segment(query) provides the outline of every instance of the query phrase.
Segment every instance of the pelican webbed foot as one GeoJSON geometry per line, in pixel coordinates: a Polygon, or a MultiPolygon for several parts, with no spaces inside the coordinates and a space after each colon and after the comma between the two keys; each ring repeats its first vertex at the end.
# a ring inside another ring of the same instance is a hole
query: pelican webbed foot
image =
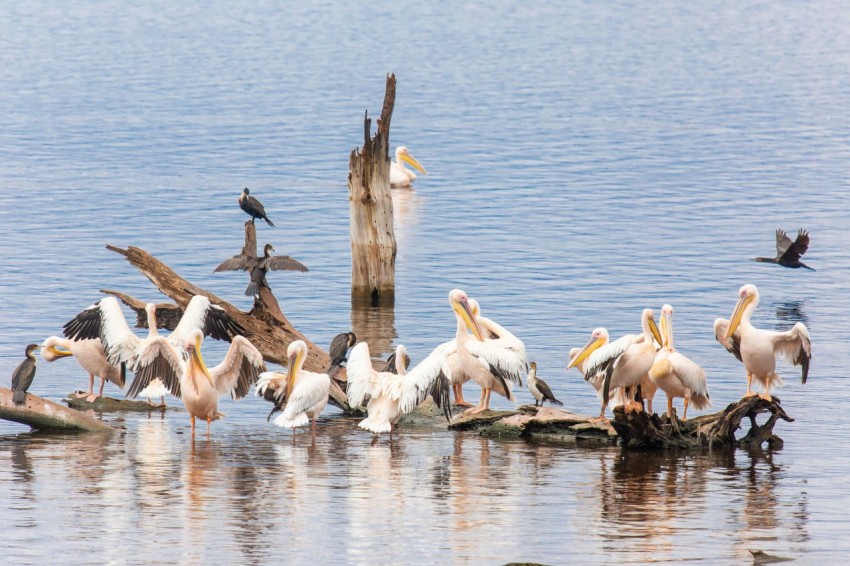
{"type": "Polygon", "coordinates": [[[489,408],[484,406],[477,406],[472,408],[465,411],[464,410],[464,414],[478,414],[486,411],[490,409],[489,408]]]}
{"type": "Polygon", "coordinates": [[[461,400],[457,400],[454,402],[454,406],[457,407],[468,408],[473,407],[475,406],[471,403],[461,400]]]}
{"type": "Polygon", "coordinates": [[[89,393],[85,398],[86,403],[94,403],[97,399],[101,397],[101,395],[93,393],[89,393]]]}
{"type": "Polygon", "coordinates": [[[610,424],[610,419],[604,416],[597,416],[597,417],[590,418],[588,422],[592,424],[610,424]]]}
{"type": "Polygon", "coordinates": [[[772,402],[773,400],[772,396],[768,393],[761,393],[757,396],[769,402],[772,402]]]}

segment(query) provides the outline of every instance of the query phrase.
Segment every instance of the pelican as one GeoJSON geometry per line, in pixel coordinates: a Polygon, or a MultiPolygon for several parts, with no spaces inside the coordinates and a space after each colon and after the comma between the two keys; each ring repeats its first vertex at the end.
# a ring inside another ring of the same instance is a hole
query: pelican
{"type": "Polygon", "coordinates": [[[663,340],[662,348],[656,355],[654,362],[649,372],[649,376],[656,385],[667,394],[667,415],[672,418],[673,397],[680,397],[684,398],[684,411],[682,420],[686,420],[689,403],[699,410],[708,408],[711,404],[707,387],[705,371],[698,365],[674,349],[672,322],[673,308],[668,303],[662,306],[660,325],[660,329],[663,340]]]}
{"type": "Polygon", "coordinates": [[[251,216],[251,224],[258,218],[263,219],[271,226],[276,227],[268,217],[261,202],[250,194],[249,188],[245,187],[239,197],[238,201],[240,208],[251,216]]]}
{"type": "Polygon", "coordinates": [[[277,417],[274,422],[277,426],[293,429],[312,422],[312,432],[315,436],[317,418],[327,404],[331,382],[328,374],[311,372],[303,369],[303,364],[308,352],[306,344],[303,340],[296,340],[290,344],[287,350],[288,362],[288,371],[284,374],[277,372],[268,372],[261,375],[256,387],[256,394],[276,403],[276,408],[283,407],[283,413],[277,417]]]}
{"type": "Polygon", "coordinates": [[[417,160],[413,157],[405,146],[398,146],[395,153],[396,161],[391,162],[390,173],[390,183],[392,187],[409,187],[416,178],[415,174],[404,166],[402,162],[405,162],[427,176],[427,172],[417,160]]]}
{"type": "Polygon", "coordinates": [[[261,353],[243,336],[234,336],[230,347],[223,361],[213,368],[207,368],[201,353],[204,334],[200,328],[190,331],[182,348],[188,355],[186,361],[178,349],[173,346],[170,340],[160,336],[154,337],[144,350],[139,351],[136,376],[133,386],[140,390],[156,377],[160,377],[173,395],[182,400],[189,413],[193,438],[195,433],[195,418],[205,420],[207,424],[207,436],[209,436],[211,422],[224,416],[217,411],[219,396],[230,394],[235,401],[245,396],[260,373],[266,370],[261,353]]]}
{"type": "Polygon", "coordinates": [[[777,255],[771,258],[765,257],[760,257],[754,258],[754,261],[772,263],[791,268],[803,268],[814,271],[814,269],[805,264],[800,261],[800,257],[806,253],[809,245],[809,233],[800,227],[795,241],[792,241],[782,229],[776,229],[776,245],[777,255]]]}
{"type": "Polygon", "coordinates": [[[590,340],[571,360],[568,368],[576,366],[586,360],[586,381],[602,379],[602,403],[600,419],[604,419],[605,408],[608,403],[611,389],[615,387],[623,387],[625,395],[625,406],[627,411],[642,410],[642,404],[635,403],[633,388],[645,380],[654,360],[656,351],[655,342],[662,343],[662,339],[651,309],[644,309],[641,316],[642,335],[626,335],[613,342],[608,343],[608,332],[603,328],[594,329],[590,340]]]}
{"type": "Polygon", "coordinates": [[[102,396],[106,380],[123,389],[125,384],[126,372],[126,364],[113,365],[108,362],[101,340],[97,339],[73,341],[56,336],[51,336],[44,341],[41,348],[41,357],[49,363],[64,357],[73,356],[79,364],[89,375],[89,392],[78,396],[85,397],[87,402],[92,402],[102,396]],[[101,378],[101,382],[98,395],[93,393],[95,375],[101,378]]]}
{"type": "Polygon", "coordinates": [[[759,294],[755,285],[749,284],[740,287],[739,298],[730,320],[718,318],[714,323],[715,338],[737,358],[742,361],[747,374],[747,391],[745,396],[752,396],[751,385],[753,378],[765,388],[765,394],[758,394],[765,399],[771,401],[770,390],[774,387],[783,385],[782,379],[775,371],[777,354],[781,355],[795,366],[802,366],[802,384],[806,383],[809,371],[811,356],[811,341],[809,332],[804,324],[797,322],[791,330],[784,332],[776,332],[755,328],[750,322],[750,318],[759,301],[759,294]]]}
{"type": "Polygon", "coordinates": [[[378,434],[389,431],[391,438],[396,424],[403,414],[412,412],[430,393],[438,407],[442,408],[447,420],[451,421],[449,383],[441,368],[444,357],[443,351],[436,351],[407,373],[405,360],[410,361],[403,345],[397,346],[395,354],[396,372],[377,372],[373,368],[367,343],[362,342],[353,347],[347,367],[347,392],[351,406],[361,406],[368,397],[367,412],[369,416],[358,424],[359,428],[378,434]]]}
{"type": "Polygon", "coordinates": [[[546,382],[536,377],[537,363],[532,361],[530,364],[530,370],[527,377],[527,382],[529,390],[535,399],[535,406],[542,406],[544,401],[550,401],[550,404],[561,406],[564,404],[555,398],[551,390],[546,382]]]}
{"type": "Polygon", "coordinates": [[[275,271],[283,270],[288,271],[308,272],[308,268],[290,256],[284,255],[272,256],[271,252],[275,251],[271,244],[265,244],[263,256],[257,257],[244,254],[236,255],[225,261],[215,268],[213,272],[232,271],[242,270],[250,272],[250,282],[245,291],[245,296],[253,296],[258,294],[260,286],[270,288],[265,274],[270,270],[275,271]]]}
{"type": "MultiPolygon", "coordinates": [[[[595,391],[601,403],[602,399],[602,386],[604,382],[604,373],[592,373],[585,371],[590,368],[587,363],[588,357],[578,360],[577,359],[578,354],[582,352],[582,348],[571,348],[569,352],[570,362],[567,368],[575,367],[585,377],[585,381],[591,384],[595,391]]],[[[591,336],[591,340],[601,340],[601,347],[607,345],[609,341],[609,335],[606,329],[601,327],[594,330],[591,336]]],[[[617,388],[614,392],[612,398],[609,402],[611,408],[625,404],[625,396],[622,389],[617,388]]],[[[604,416],[605,406],[603,406],[600,416],[591,420],[604,420],[604,416]]]]}
{"type": "Polygon", "coordinates": [[[33,352],[41,347],[37,344],[28,344],[25,349],[25,359],[13,370],[11,386],[13,393],[12,401],[18,405],[25,403],[27,391],[34,379],[36,371],[36,360],[33,352]]]}
{"type": "Polygon", "coordinates": [[[410,358],[405,351],[405,356],[403,360],[398,360],[395,352],[393,352],[387,359],[383,368],[381,371],[399,374],[405,373],[410,364],[410,358]]]}
{"type": "Polygon", "coordinates": [[[340,366],[347,361],[348,350],[353,347],[357,340],[356,335],[351,331],[346,333],[341,333],[335,336],[330,343],[328,351],[330,359],[330,365],[326,373],[330,376],[334,376],[340,366]]]}

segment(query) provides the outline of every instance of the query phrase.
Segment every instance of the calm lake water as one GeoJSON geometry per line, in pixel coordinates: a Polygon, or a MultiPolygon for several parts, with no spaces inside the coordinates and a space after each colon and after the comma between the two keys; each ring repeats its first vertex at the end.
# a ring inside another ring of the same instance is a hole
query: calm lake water
{"type": "MultiPolygon", "coordinates": [[[[638,331],[641,308],[673,304],[678,349],[706,368],[715,411],[744,394],[743,367],[712,338],[713,318],[730,315],[742,283],[758,284],[763,299],[753,319],[760,326],[785,330],[800,319],[811,329],[814,353],[809,384],[801,387],[798,371],[779,366],[788,386],[777,393],[795,422],[776,426],[786,445],[781,451],[662,455],[491,440],[430,426],[403,428],[396,443],[373,439],[336,410],[326,410],[315,443],[266,424],[267,404],[254,397],[221,403],[227,418],[214,424],[212,438],[191,442],[186,413],[105,415],[124,433],[112,439],[34,434],[16,424],[0,422],[0,546],[10,562],[167,563],[501,563],[511,561],[558,563],[748,563],[750,547],[809,563],[844,561],[850,548],[846,377],[850,358],[850,203],[850,13],[844,3],[691,2],[603,3],[390,4],[233,2],[212,7],[202,2],[42,2],[5,4],[0,21],[0,260],[0,378],[7,380],[28,342],[40,342],[109,287],[152,302],[164,299],[146,279],[103,245],[139,245],[192,281],[248,310],[244,274],[212,274],[213,266],[241,250],[244,217],[235,200],[245,185],[262,200],[277,229],[258,225],[259,239],[309,265],[310,273],[274,273],[268,278],[292,323],[320,344],[351,327],[380,354],[403,342],[416,362],[455,331],[446,293],[457,286],[480,300],[484,312],[523,339],[542,376],[571,410],[593,414],[597,398],[576,371],[565,372],[568,349],[583,344],[593,328],[605,325],[613,336],[638,331]],[[410,192],[395,192],[398,252],[396,307],[382,311],[351,307],[346,176],[349,150],[362,143],[362,112],[379,113],[387,71],[399,77],[390,141],[407,146],[429,171],[410,192]],[[810,273],[748,261],[774,252],[774,229],[811,229],[810,273]]],[[[57,400],[88,382],[74,360],[40,364],[32,392],[57,400]]],[[[225,347],[208,342],[205,357],[216,364],[225,347]]]]}

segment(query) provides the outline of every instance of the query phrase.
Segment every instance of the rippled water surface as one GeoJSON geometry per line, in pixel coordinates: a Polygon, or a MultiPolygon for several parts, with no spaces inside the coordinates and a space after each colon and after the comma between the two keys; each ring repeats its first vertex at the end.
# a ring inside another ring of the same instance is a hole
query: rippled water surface
{"type": "MultiPolygon", "coordinates": [[[[278,228],[258,226],[259,238],[310,266],[308,274],[273,273],[270,281],[292,323],[320,344],[352,326],[380,354],[403,342],[416,362],[455,331],[446,292],[459,286],[480,300],[484,312],[523,338],[542,375],[571,410],[592,414],[596,397],[577,373],[564,371],[568,348],[583,344],[594,327],[606,326],[613,336],[637,331],[641,308],[674,304],[678,348],[706,369],[715,410],[738,398],[746,387],[741,365],[712,339],[713,318],[730,315],[740,285],[754,282],[763,296],[753,322],[781,330],[802,319],[811,330],[814,352],[810,382],[801,387],[797,371],[780,365],[787,387],[778,393],[794,422],[776,426],[786,443],[780,451],[663,455],[491,440],[430,426],[406,426],[395,443],[373,439],[335,410],[326,410],[314,442],[267,425],[263,400],[224,401],[211,438],[191,442],[186,413],[106,415],[123,433],[112,439],[34,434],[15,424],[0,422],[0,548],[17,563],[332,562],[381,563],[538,561],[547,563],[748,562],[750,547],[806,562],[843,560],[849,550],[850,490],[847,486],[850,238],[850,12],[843,3],[677,2],[613,5],[602,3],[392,4],[231,2],[226,6],[192,2],[44,2],[5,4],[0,21],[0,377],[7,380],[28,342],[44,340],[107,287],[159,302],[157,289],[104,244],[141,246],[199,285],[248,310],[244,274],[212,274],[212,267],[241,249],[244,217],[235,200],[244,185],[260,197],[278,228]],[[429,171],[410,192],[396,191],[397,297],[394,310],[351,306],[346,176],[349,151],[362,142],[363,111],[379,112],[387,71],[399,77],[390,141],[408,146],[429,171]],[[757,255],[772,255],[774,229],[811,229],[810,273],[750,262],[757,255]]],[[[56,400],[88,382],[73,360],[40,364],[33,392],[56,400]]],[[[207,359],[221,358],[223,345],[206,344],[207,359]]]]}

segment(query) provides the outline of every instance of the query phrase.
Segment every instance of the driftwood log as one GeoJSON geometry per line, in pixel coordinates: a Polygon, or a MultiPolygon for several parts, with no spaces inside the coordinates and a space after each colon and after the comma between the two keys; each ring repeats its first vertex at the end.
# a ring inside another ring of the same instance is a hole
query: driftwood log
{"type": "Polygon", "coordinates": [[[371,122],[367,111],[364,121],[364,144],[362,150],[353,149],[350,155],[348,182],[350,209],[350,233],[352,256],[352,297],[369,297],[373,304],[394,302],[394,272],[397,247],[393,224],[393,207],[390,185],[389,130],[395,99],[396,79],[394,74],[387,76],[384,102],[375,135],[371,137],[371,122]]]}
{"type": "Polygon", "coordinates": [[[757,396],[751,396],[732,403],[723,411],[682,421],[677,418],[675,410],[672,415],[665,414],[661,417],[643,412],[626,413],[621,406],[614,409],[614,418],[611,423],[625,446],[641,448],[680,448],[684,449],[705,448],[754,448],[767,441],[770,447],[780,447],[784,441],[773,433],[773,428],[778,419],[793,422],[780,405],[780,399],[774,396],[771,402],[757,396]],[[745,418],[749,419],[750,429],[742,438],[736,438],[735,433],[745,418]],[[763,413],[771,414],[761,426],[756,423],[756,417],[763,413]]]}
{"type": "Polygon", "coordinates": [[[517,437],[571,443],[594,443],[613,444],[616,440],[616,432],[606,423],[591,422],[591,417],[577,414],[551,407],[537,407],[530,405],[523,405],[516,411],[486,411],[475,415],[465,414],[456,415],[449,426],[449,430],[477,430],[482,436],[507,438],[517,437]]]}
{"type": "MultiPolygon", "coordinates": [[[[230,314],[246,331],[246,336],[262,354],[266,361],[285,365],[287,361],[286,352],[288,345],[295,340],[303,340],[308,346],[308,355],[304,365],[310,371],[324,372],[330,364],[328,353],[314,344],[297,330],[285,317],[271,290],[262,286],[250,312],[243,312],[228,302],[182,278],[168,266],[144,250],[131,246],[125,249],[108,244],[106,248],[120,254],[143,274],[164,294],[175,301],[176,305],[157,305],[157,318],[160,319],[160,306],[163,320],[175,322],[182,315],[182,311],[194,295],[203,295],[230,314]]],[[[350,409],[345,391],[345,371],[343,367],[332,379],[329,402],[346,411],[350,409]]],[[[111,290],[102,291],[114,295],[134,310],[143,327],[147,326],[143,302],[126,294],[111,290]]],[[[256,256],[256,231],[253,223],[249,221],[245,223],[245,245],[242,249],[256,256]]]]}
{"type": "Polygon", "coordinates": [[[112,427],[86,414],[71,408],[66,407],[32,394],[28,393],[23,404],[17,406],[12,400],[13,392],[7,388],[0,388],[0,418],[24,424],[38,430],[44,430],[74,432],[100,432],[111,433],[116,431],[112,427]]]}
{"type": "Polygon", "coordinates": [[[79,392],[75,392],[62,400],[70,407],[77,410],[91,410],[99,413],[110,412],[141,412],[164,411],[167,407],[160,405],[152,405],[145,401],[137,401],[126,399],[119,399],[103,396],[101,396],[91,402],[87,401],[86,396],[78,396],[79,392]]]}

